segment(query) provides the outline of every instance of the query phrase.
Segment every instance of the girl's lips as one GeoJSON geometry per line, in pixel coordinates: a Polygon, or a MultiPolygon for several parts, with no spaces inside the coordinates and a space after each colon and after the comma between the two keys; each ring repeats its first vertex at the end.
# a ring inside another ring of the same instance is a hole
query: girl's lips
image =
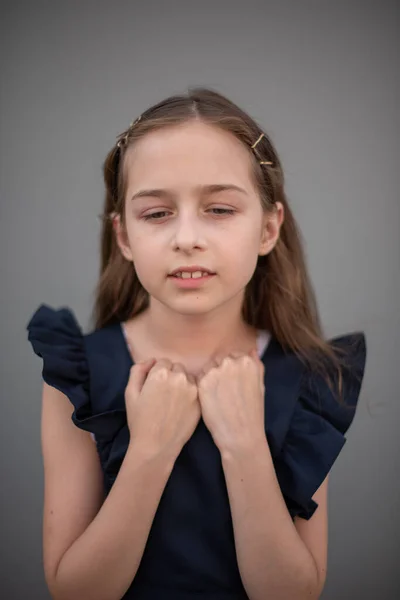
{"type": "Polygon", "coordinates": [[[199,278],[185,278],[173,276],[167,277],[172,280],[178,287],[185,289],[189,289],[196,288],[206,283],[212,279],[216,274],[208,274],[207,276],[203,276],[199,278]]]}

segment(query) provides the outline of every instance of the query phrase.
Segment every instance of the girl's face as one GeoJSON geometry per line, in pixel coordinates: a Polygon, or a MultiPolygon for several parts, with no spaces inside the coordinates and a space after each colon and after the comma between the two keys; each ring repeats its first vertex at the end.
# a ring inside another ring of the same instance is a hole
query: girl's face
{"type": "Polygon", "coordinates": [[[275,212],[264,215],[259,197],[251,179],[251,165],[247,151],[233,135],[218,128],[195,122],[148,133],[128,151],[125,164],[127,177],[125,205],[126,230],[117,217],[115,224],[118,243],[125,258],[133,262],[138,278],[151,297],[176,312],[187,315],[203,314],[230,301],[242,299],[245,288],[254,273],[258,256],[267,254],[276,243],[283,217],[283,205],[277,205],[275,212]],[[215,274],[211,278],[195,281],[190,288],[183,287],[169,274],[179,268],[198,266],[215,274]]]}

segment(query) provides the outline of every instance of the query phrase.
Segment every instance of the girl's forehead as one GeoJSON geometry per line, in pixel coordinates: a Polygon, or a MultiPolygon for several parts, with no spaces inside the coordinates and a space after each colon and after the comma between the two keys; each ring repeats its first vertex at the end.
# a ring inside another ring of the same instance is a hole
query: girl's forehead
{"type": "Polygon", "coordinates": [[[234,135],[215,126],[195,122],[153,131],[146,134],[128,151],[125,163],[130,176],[137,178],[147,178],[149,174],[170,175],[189,173],[195,176],[200,172],[205,173],[209,176],[230,177],[234,176],[240,179],[249,179],[251,163],[248,150],[234,135]]]}
{"type": "Polygon", "coordinates": [[[236,137],[231,133],[215,125],[208,124],[201,122],[193,121],[177,125],[164,127],[147,133],[140,139],[136,145],[137,149],[145,147],[154,150],[161,146],[167,146],[184,145],[195,146],[199,144],[210,146],[226,146],[230,147],[235,146],[241,147],[242,145],[236,137]]]}

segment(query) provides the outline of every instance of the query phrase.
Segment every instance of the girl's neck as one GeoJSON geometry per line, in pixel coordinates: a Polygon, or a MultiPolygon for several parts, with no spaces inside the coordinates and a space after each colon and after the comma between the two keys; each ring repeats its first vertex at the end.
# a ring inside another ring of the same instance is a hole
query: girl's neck
{"type": "Polygon", "coordinates": [[[211,312],[206,315],[183,315],[169,309],[160,303],[154,301],[148,308],[133,319],[125,323],[125,330],[132,349],[136,348],[139,361],[147,354],[151,354],[158,358],[163,357],[181,361],[185,358],[197,362],[205,361],[219,354],[226,354],[233,351],[242,351],[247,352],[256,347],[257,339],[257,330],[243,321],[236,307],[225,305],[218,310],[211,312]]]}

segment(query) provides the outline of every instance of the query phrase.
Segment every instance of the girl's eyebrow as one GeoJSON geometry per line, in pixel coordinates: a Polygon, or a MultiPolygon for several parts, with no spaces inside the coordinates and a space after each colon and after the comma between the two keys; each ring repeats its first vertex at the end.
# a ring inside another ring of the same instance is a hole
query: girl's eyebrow
{"type": "MultiPolygon", "coordinates": [[[[209,185],[201,185],[196,188],[196,191],[201,194],[210,194],[225,191],[233,190],[248,195],[245,189],[233,184],[211,184],[209,185]]],[[[170,197],[174,194],[170,191],[165,189],[145,189],[137,192],[132,196],[131,201],[141,197],[170,197]]]]}

